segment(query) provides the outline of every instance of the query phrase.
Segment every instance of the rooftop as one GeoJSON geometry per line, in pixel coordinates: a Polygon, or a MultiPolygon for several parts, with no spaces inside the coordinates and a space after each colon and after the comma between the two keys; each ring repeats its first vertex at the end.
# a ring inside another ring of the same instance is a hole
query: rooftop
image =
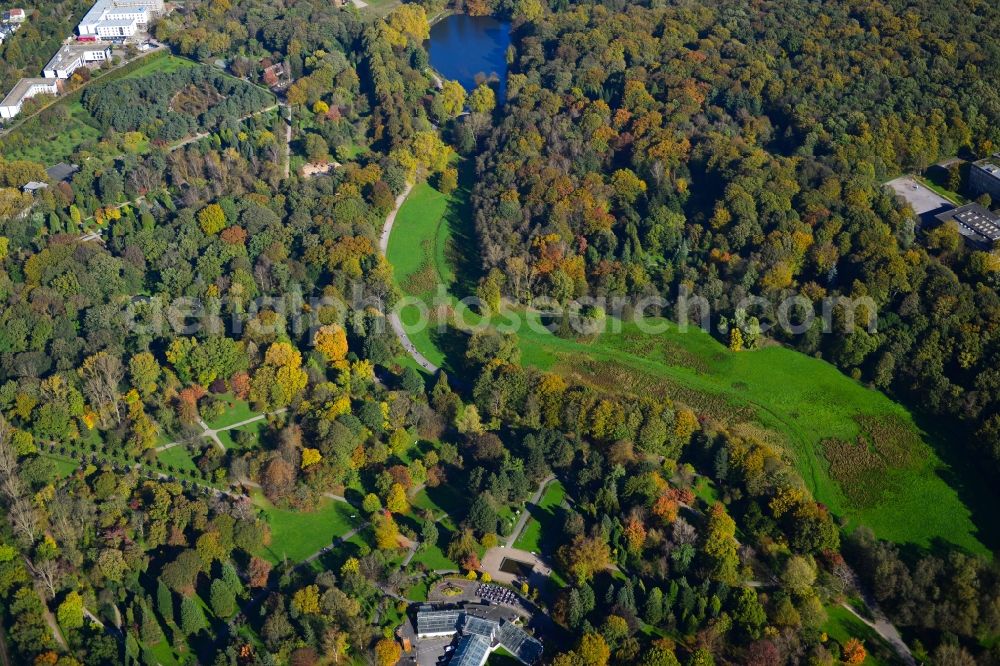
{"type": "Polygon", "coordinates": [[[417,615],[417,627],[418,635],[447,632],[456,632],[463,612],[457,609],[455,610],[418,610],[417,615]]]}
{"type": "Polygon", "coordinates": [[[38,78],[21,78],[0,104],[0,106],[13,106],[22,101],[31,88],[36,85],[44,85],[50,87],[55,87],[55,83],[52,79],[38,78]]]}
{"type": "Polygon", "coordinates": [[[976,162],[977,167],[990,175],[994,178],[1000,179],[1000,166],[993,162],[987,161],[976,162]]]}
{"type": "Polygon", "coordinates": [[[71,43],[61,47],[51,59],[45,67],[46,70],[54,68],[64,62],[71,62],[79,57],[82,58],[86,54],[96,51],[105,50],[109,47],[100,43],[71,43]]]}
{"type": "Polygon", "coordinates": [[[468,604],[460,608],[435,610],[429,605],[420,606],[416,614],[417,636],[432,634],[460,634],[459,643],[448,666],[481,666],[491,652],[501,646],[523,663],[530,665],[539,662],[543,652],[542,643],[513,622],[517,615],[500,606],[476,604],[468,604]]]}
{"type": "Polygon", "coordinates": [[[114,20],[102,20],[96,23],[102,28],[129,27],[135,23],[135,19],[116,19],[114,20]]]}
{"type": "Polygon", "coordinates": [[[498,628],[498,622],[470,615],[466,615],[462,630],[464,634],[473,634],[485,637],[492,640],[496,633],[498,628]]]}
{"type": "Polygon", "coordinates": [[[1000,216],[990,211],[978,203],[971,203],[936,215],[936,219],[943,223],[954,221],[958,223],[960,233],[974,243],[985,246],[990,246],[1000,239],[1000,216]]]}
{"type": "Polygon", "coordinates": [[[465,636],[461,639],[448,666],[482,666],[486,661],[491,651],[491,641],[487,638],[479,635],[471,634],[465,636]]]}
{"type": "Polygon", "coordinates": [[[60,163],[46,169],[46,172],[50,179],[56,182],[59,182],[67,180],[79,170],[79,166],[74,164],[60,163]]]}
{"type": "Polygon", "coordinates": [[[541,658],[543,651],[542,643],[528,634],[518,626],[508,622],[502,625],[497,638],[501,645],[523,663],[530,664],[534,663],[541,658]]]}
{"type": "MultiPolygon", "coordinates": [[[[81,25],[86,24],[96,24],[94,23],[110,24],[103,20],[105,15],[110,12],[119,13],[134,13],[141,14],[150,9],[150,3],[133,0],[97,0],[80,22],[81,25]]],[[[123,25],[130,25],[129,22],[123,25]]]]}

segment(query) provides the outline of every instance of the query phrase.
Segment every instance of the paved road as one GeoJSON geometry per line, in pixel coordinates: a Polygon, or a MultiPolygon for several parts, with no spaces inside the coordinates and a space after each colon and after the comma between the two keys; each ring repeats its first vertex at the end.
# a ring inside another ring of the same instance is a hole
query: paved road
{"type": "MultiPolygon", "coordinates": [[[[388,316],[390,324],[396,336],[405,350],[424,370],[433,375],[440,369],[417,350],[408,336],[397,313],[394,309],[388,316]]],[[[412,185],[407,183],[406,188],[396,199],[395,206],[387,217],[382,230],[379,244],[384,256],[387,251],[389,240],[398,212],[412,189],[412,185]]]]}
{"type": "Polygon", "coordinates": [[[530,502],[526,503],[525,508],[518,520],[511,534],[507,539],[505,543],[506,548],[512,548],[517,539],[519,538],[525,527],[530,516],[528,509],[528,505],[538,505],[543,494],[548,485],[555,479],[555,475],[549,475],[540,483],[539,487],[530,502]]]}

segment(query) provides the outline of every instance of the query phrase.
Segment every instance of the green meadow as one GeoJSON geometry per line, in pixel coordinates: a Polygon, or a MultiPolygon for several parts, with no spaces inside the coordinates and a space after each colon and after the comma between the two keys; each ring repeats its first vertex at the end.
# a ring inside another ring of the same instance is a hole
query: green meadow
{"type": "Polygon", "coordinates": [[[254,502],[263,510],[271,531],[271,543],[264,547],[259,555],[275,563],[287,559],[293,562],[300,562],[349,532],[363,522],[357,509],[343,502],[324,497],[313,511],[307,511],[280,509],[271,504],[262,494],[255,493],[254,502]]]}
{"type": "MultiPolygon", "coordinates": [[[[580,339],[559,338],[544,327],[538,315],[518,310],[493,319],[496,326],[515,322],[524,364],[555,372],[596,388],[632,396],[651,396],[684,404],[738,432],[758,437],[780,450],[797,469],[814,495],[844,521],[846,531],[865,524],[883,538],[931,549],[939,539],[981,554],[1000,540],[988,527],[993,491],[983,487],[975,470],[965,469],[961,460],[941,460],[948,447],[948,436],[929,432],[908,410],[881,393],[850,379],[829,363],[780,346],[734,352],[695,325],[683,330],[667,320],[646,320],[643,327],[609,318],[605,332],[580,339]]],[[[457,303],[457,298],[471,293],[476,278],[466,263],[477,259],[466,185],[447,196],[425,183],[415,186],[397,218],[387,251],[400,292],[428,304],[443,284],[451,317],[457,311],[471,324],[478,318],[457,303]]],[[[460,347],[436,326],[419,326],[420,309],[408,306],[399,312],[416,348],[432,362],[453,372],[449,351],[460,347]]]]}

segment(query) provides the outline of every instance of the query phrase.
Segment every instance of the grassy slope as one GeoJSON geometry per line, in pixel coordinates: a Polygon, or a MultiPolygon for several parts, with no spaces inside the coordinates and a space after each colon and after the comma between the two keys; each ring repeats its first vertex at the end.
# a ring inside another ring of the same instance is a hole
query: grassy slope
{"type": "MultiPolygon", "coordinates": [[[[828,363],[778,346],[735,354],[696,326],[683,331],[664,321],[664,330],[655,334],[643,333],[633,323],[589,341],[561,339],[537,327],[518,326],[523,363],[558,372],[601,388],[636,395],[658,395],[685,403],[698,411],[762,437],[785,451],[815,495],[851,526],[866,524],[884,538],[930,548],[938,538],[975,552],[987,552],[982,542],[995,543],[997,535],[976,530],[989,523],[988,508],[993,495],[979,487],[975,471],[955,470],[941,460],[934,448],[947,447],[947,437],[932,437],[920,429],[908,411],[885,396],[851,380],[828,363]],[[824,443],[835,439],[854,444],[861,435],[866,443],[842,450],[853,452],[837,469],[832,469],[824,443]],[[867,468],[856,464],[868,446],[867,468]],[[888,433],[892,443],[879,442],[888,433]]],[[[445,197],[427,184],[417,185],[399,212],[387,253],[402,293],[429,302],[440,282],[459,296],[470,292],[464,259],[475,259],[466,188],[445,197]]],[[[432,325],[412,329],[419,311],[411,306],[400,313],[415,346],[432,362],[448,369],[447,342],[432,325]]]]}
{"type": "MultiPolygon", "coordinates": [[[[425,302],[430,302],[434,295],[438,283],[447,285],[454,280],[454,273],[445,258],[445,248],[450,236],[445,219],[449,199],[426,183],[422,183],[415,186],[399,212],[387,247],[387,258],[393,266],[395,278],[405,295],[418,297],[425,302]]],[[[432,341],[430,327],[415,328],[420,316],[419,308],[407,307],[401,310],[402,321],[412,332],[411,339],[418,349],[422,350],[431,362],[440,366],[444,361],[444,355],[432,341]]]]}
{"type": "Polygon", "coordinates": [[[682,332],[670,323],[662,336],[643,335],[634,325],[625,325],[621,334],[607,333],[592,343],[564,340],[523,326],[520,335],[524,363],[550,369],[602,388],[638,395],[653,393],[679,400],[730,424],[752,423],[780,436],[771,440],[784,447],[816,497],[853,524],[866,524],[884,538],[927,546],[938,536],[972,551],[986,552],[977,538],[971,512],[954,489],[941,478],[952,475],[920,432],[909,412],[882,394],[851,380],[826,362],[780,347],[734,353],[697,327],[682,332]],[[893,423],[909,441],[908,465],[878,471],[879,477],[868,481],[879,484],[880,497],[872,501],[853,502],[831,475],[821,442],[830,438],[853,441],[863,432],[855,415],[867,415],[879,423],[893,423]]]}

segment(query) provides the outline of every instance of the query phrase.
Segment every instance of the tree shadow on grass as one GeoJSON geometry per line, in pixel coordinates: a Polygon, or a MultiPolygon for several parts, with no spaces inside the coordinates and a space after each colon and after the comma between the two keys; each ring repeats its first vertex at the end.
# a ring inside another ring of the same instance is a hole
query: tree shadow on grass
{"type": "MultiPolygon", "coordinates": [[[[946,443],[972,439],[972,435],[962,432],[957,436],[954,428],[945,429],[947,425],[924,414],[913,412],[913,418],[919,428],[925,433],[924,440],[936,453],[945,466],[936,470],[936,474],[956,492],[964,505],[969,509],[976,532],[972,535],[991,551],[1000,550],[1000,522],[996,518],[996,507],[1000,505],[1000,495],[983,470],[990,468],[991,463],[970,454],[966,446],[950,446],[946,443]]],[[[936,539],[929,551],[939,554],[962,547],[942,539],[936,539]]]]}
{"type": "Polygon", "coordinates": [[[474,210],[471,201],[471,192],[475,179],[475,165],[473,159],[463,159],[458,166],[459,176],[458,187],[448,199],[448,204],[444,213],[444,218],[451,236],[451,241],[446,249],[446,258],[455,272],[456,280],[451,286],[451,293],[460,299],[475,295],[475,291],[482,272],[478,241],[475,226],[474,210]]]}
{"type": "Polygon", "coordinates": [[[559,506],[547,508],[532,504],[528,508],[530,515],[539,524],[538,553],[553,553],[560,544],[560,539],[562,532],[559,526],[565,523],[565,510],[559,506]]]}
{"type": "Polygon", "coordinates": [[[465,354],[468,347],[468,334],[450,325],[442,329],[436,328],[431,330],[430,337],[433,344],[443,354],[442,368],[449,374],[449,381],[453,388],[461,386],[464,388],[464,383],[461,379],[466,369],[464,365],[465,354]]]}
{"type": "Polygon", "coordinates": [[[464,518],[467,513],[470,500],[456,488],[448,484],[438,486],[425,488],[428,497],[434,504],[447,513],[458,523],[464,518]]]}

